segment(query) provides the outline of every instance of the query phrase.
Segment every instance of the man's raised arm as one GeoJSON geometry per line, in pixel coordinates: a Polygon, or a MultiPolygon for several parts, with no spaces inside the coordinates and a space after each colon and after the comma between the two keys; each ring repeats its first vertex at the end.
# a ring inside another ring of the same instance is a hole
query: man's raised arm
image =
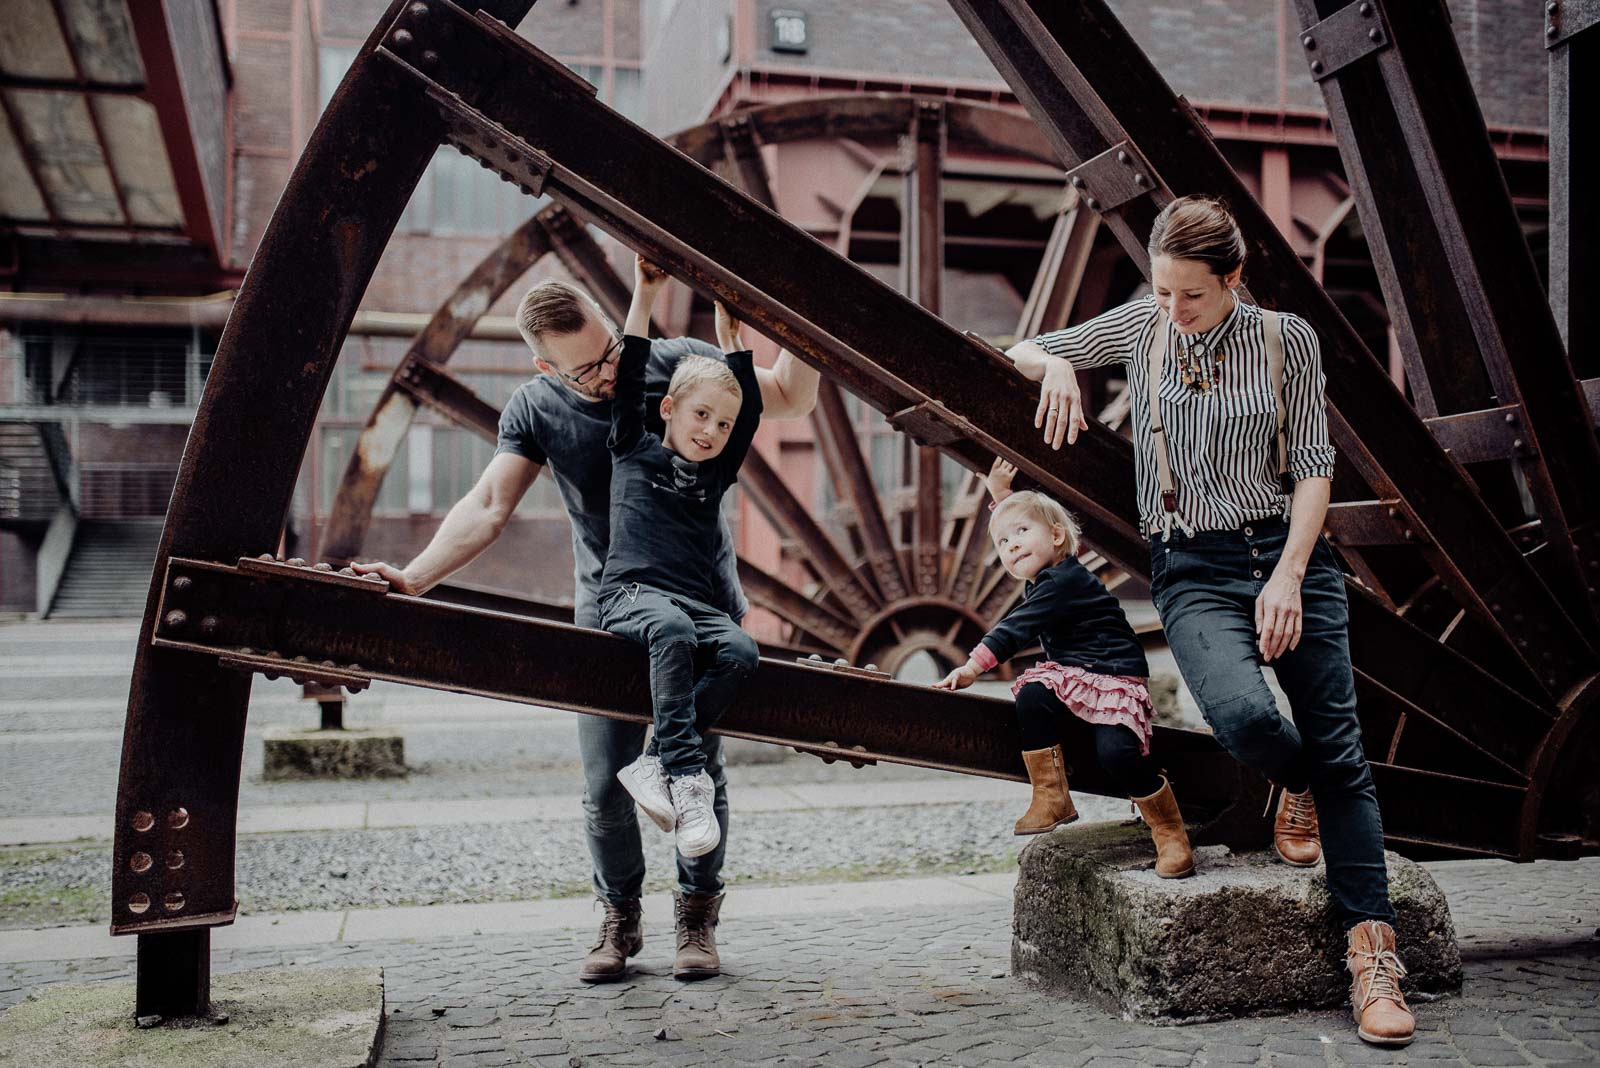
{"type": "Polygon", "coordinates": [[[419,596],[473,560],[499,537],[523,496],[533,484],[543,467],[522,456],[507,452],[495,455],[472,490],[450,510],[426,548],[402,570],[384,562],[352,564],[357,573],[378,575],[388,581],[395,592],[419,596]]]}

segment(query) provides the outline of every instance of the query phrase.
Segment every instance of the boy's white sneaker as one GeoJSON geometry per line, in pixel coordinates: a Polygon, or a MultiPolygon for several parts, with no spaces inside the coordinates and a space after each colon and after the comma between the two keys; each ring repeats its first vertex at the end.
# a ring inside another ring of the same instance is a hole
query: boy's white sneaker
{"type": "Polygon", "coordinates": [[[695,775],[674,778],[670,780],[672,802],[677,814],[676,843],[678,851],[683,857],[691,859],[702,856],[714,850],[720,842],[720,828],[714,814],[714,786],[709,775],[703,770],[695,775]]]}
{"type": "Polygon", "coordinates": [[[665,832],[673,832],[676,821],[676,815],[667,777],[658,756],[644,754],[616,773],[618,780],[655,825],[665,832]]]}

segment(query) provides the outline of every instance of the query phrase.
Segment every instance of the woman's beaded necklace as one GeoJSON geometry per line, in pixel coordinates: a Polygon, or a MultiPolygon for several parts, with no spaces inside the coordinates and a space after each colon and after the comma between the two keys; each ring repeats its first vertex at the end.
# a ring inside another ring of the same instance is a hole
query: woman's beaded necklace
{"type": "MultiPolygon", "coordinates": [[[[1205,395],[1220,384],[1223,365],[1226,355],[1221,342],[1233,331],[1229,327],[1209,343],[1199,336],[1192,343],[1180,332],[1178,371],[1183,385],[1192,393],[1205,395]],[[1209,366],[1205,360],[1210,355],[1209,366]]],[[[1238,298],[1233,296],[1234,308],[1223,321],[1231,324],[1237,316],[1238,298]]]]}

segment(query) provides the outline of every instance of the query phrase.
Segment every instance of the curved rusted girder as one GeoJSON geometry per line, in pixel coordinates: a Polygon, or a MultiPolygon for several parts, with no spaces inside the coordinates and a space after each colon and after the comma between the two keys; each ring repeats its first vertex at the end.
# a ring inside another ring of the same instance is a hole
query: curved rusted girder
{"type": "Polygon", "coordinates": [[[819,446],[831,455],[830,467],[837,467],[842,493],[855,512],[866,556],[876,583],[885,600],[894,601],[904,598],[908,591],[907,577],[879,503],[871,472],[863,456],[841,392],[831,380],[824,378],[819,384],[817,407],[812,415],[819,446]]]}
{"type": "Polygon", "coordinates": [[[1596,670],[1595,651],[1465,478],[1461,469],[1435,440],[1212,142],[1197,116],[1173,93],[1103,0],[1051,5],[1036,0],[949,1],[1083,185],[1090,208],[1098,209],[1136,263],[1148,273],[1145,241],[1157,210],[1174,196],[1192,191],[1224,196],[1236,212],[1249,249],[1253,293],[1266,305],[1295,311],[1310,322],[1322,341],[1333,430],[1343,453],[1381,498],[1393,499],[1406,527],[1416,531],[1424,554],[1461,604],[1486,626],[1510,661],[1525,665],[1528,682],[1543,689],[1546,700],[1580,682],[1596,670]]]}
{"type": "MultiPolygon", "coordinates": [[[[233,920],[236,815],[249,679],[202,658],[151,645],[174,554],[229,561],[278,544],[307,440],[341,344],[386,241],[443,136],[442,123],[416,106],[414,88],[374,51],[381,35],[405,4],[396,0],[336,91],[277,205],[230,315],[182,459],[157,556],[131,682],[121,762],[113,844],[112,931],[141,934],[137,1012],[182,1015],[203,1011],[208,994],[205,931],[233,920]],[[187,981],[159,985],[151,978],[175,961],[195,962],[187,981]]],[[[201,612],[197,631],[221,625],[201,612]]]]}
{"type": "MultiPolygon", "coordinates": [[[[894,140],[912,125],[920,98],[900,94],[878,93],[810,97],[736,111],[718,120],[668,137],[667,141],[706,168],[726,158],[737,157],[738,147],[729,143],[729,123],[745,120],[762,145],[812,139],[894,140]]],[[[936,98],[945,110],[950,147],[1021,158],[1049,166],[1059,166],[1059,159],[1033,121],[1013,110],[969,101],[936,98]]],[[[734,128],[732,137],[744,137],[734,128]]]]}

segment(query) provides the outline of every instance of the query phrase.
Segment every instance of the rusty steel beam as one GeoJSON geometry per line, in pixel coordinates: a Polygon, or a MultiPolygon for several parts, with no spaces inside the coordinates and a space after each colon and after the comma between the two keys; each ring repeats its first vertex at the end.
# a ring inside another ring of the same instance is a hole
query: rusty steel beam
{"type": "Polygon", "coordinates": [[[813,518],[759,451],[752,448],[741,469],[739,483],[766,517],[782,535],[795,541],[819,578],[844,607],[857,625],[883,608],[883,599],[865,585],[834,542],[813,518]]]}
{"type": "MultiPolygon", "coordinates": [[[[241,669],[284,675],[326,675],[359,687],[375,680],[401,682],[648,723],[651,706],[645,650],[602,632],[387,593],[387,585],[327,572],[246,558],[235,565],[174,558],[163,573],[166,592],[153,640],[161,649],[191,661],[231,660],[241,669]],[[505,649],[539,648],[540,657],[506,657],[505,649]],[[571,671],[570,664],[612,664],[607,671],[571,671]]],[[[742,686],[739,701],[717,728],[718,733],[817,751],[834,744],[847,755],[1015,780],[1026,779],[1007,701],[901,683],[864,672],[768,660],[742,686]]],[[[1164,760],[1182,762],[1191,756],[1210,769],[1220,750],[1206,734],[1158,728],[1157,749],[1164,760]]],[[[1218,806],[1233,798],[1229,776],[1212,786],[1194,768],[1184,778],[1192,793],[1218,806]]],[[[1085,767],[1075,784],[1088,791],[1116,791],[1110,777],[1085,767]]]]}
{"type": "Polygon", "coordinates": [[[1542,524],[1547,553],[1560,562],[1562,578],[1551,587],[1574,621],[1593,637],[1600,594],[1600,496],[1591,491],[1600,451],[1589,413],[1573,386],[1574,376],[1486,128],[1442,0],[1295,0],[1303,27],[1300,42],[1324,95],[1348,173],[1361,177],[1351,184],[1389,302],[1438,331],[1425,358],[1435,397],[1454,402],[1439,413],[1447,416],[1503,404],[1517,409],[1517,436],[1527,447],[1514,455],[1542,524]],[[1463,348],[1475,340],[1479,359],[1467,358],[1463,348]],[[1463,390],[1458,375],[1475,380],[1463,390]]]}
{"type": "Polygon", "coordinates": [[[557,62],[492,23],[441,7],[427,25],[391,25],[411,42],[386,54],[447,118],[450,141],[526,187],[554,192],[695,287],[726,301],[741,317],[884,412],[917,408],[940,396],[948,405],[930,416],[945,429],[937,441],[973,469],[985,469],[993,453],[1004,452],[1026,474],[1082,514],[1089,539],[1122,566],[1142,573],[1148,552],[1136,528],[1129,443],[1101,428],[1092,429],[1068,458],[1041,443],[1017,403],[1024,379],[1007,361],[912,306],[888,287],[725,183],[707,181],[704,170],[594,100],[557,62]],[[426,50],[440,57],[430,76],[406,61],[426,50]]]}
{"type": "MultiPolygon", "coordinates": [[[[946,139],[943,105],[935,102],[920,102],[901,148],[906,158],[905,192],[902,213],[901,262],[908,294],[934,316],[941,314],[944,243],[943,173],[946,139]]],[[[941,589],[943,514],[941,459],[938,449],[922,446],[916,451],[915,496],[912,526],[912,582],[918,594],[931,597],[941,589]]]]}
{"type": "Polygon", "coordinates": [[[720,121],[728,163],[738,177],[740,186],[747,194],[767,208],[776,210],[776,203],[772,192],[768,173],[748,115],[736,114],[720,121]]]}
{"type": "Polygon", "coordinates": [[[500,411],[439,365],[408,354],[396,370],[395,381],[412,399],[430,407],[492,444],[497,441],[500,411]]]}
{"type": "Polygon", "coordinates": [[[949,1],[1083,185],[1087,205],[1099,211],[1135,262],[1148,273],[1145,241],[1157,210],[1176,195],[1194,192],[1224,196],[1238,218],[1249,250],[1252,293],[1266,306],[1290,310],[1305,317],[1321,338],[1334,440],[1379,497],[1396,500],[1408,526],[1422,535],[1425,556],[1450,589],[1507,654],[1524,665],[1551,699],[1595,671],[1596,655],[1567,612],[1426,428],[1221,154],[1192,110],[1173,93],[1103,0],[1051,5],[1035,0],[949,1]]]}
{"type": "Polygon", "coordinates": [[[415,339],[376,404],[359,437],[336,492],[333,509],[323,533],[318,554],[322,559],[342,565],[354,559],[360,553],[381,485],[417,412],[418,399],[400,383],[399,370],[410,362],[439,366],[447,362],[481,317],[549,248],[549,235],[539,214],[523,223],[482,260],[454,290],[415,339]]]}
{"type": "MultiPolygon", "coordinates": [[[[166,592],[151,643],[180,661],[207,664],[227,661],[235,671],[325,677],[357,688],[379,679],[648,723],[651,709],[646,651],[622,639],[591,630],[385,593],[386,585],[302,567],[242,560],[236,565],[172,558],[160,573],[166,592]],[[607,663],[605,672],[570,671],[569,664],[607,663]],[[541,657],[506,657],[511,648],[540,648],[541,657]]],[[[859,761],[885,761],[1020,781],[1025,778],[1008,701],[905,684],[853,668],[835,669],[824,663],[763,660],[714,732],[859,761]]],[[[1520,856],[1523,787],[1375,763],[1381,796],[1428,798],[1427,803],[1390,805],[1385,826],[1391,845],[1423,844],[1467,855],[1520,856]],[[1490,800],[1508,812],[1480,810],[1490,800]]],[[[1242,772],[1208,734],[1157,727],[1151,751],[1171,774],[1199,822],[1237,801],[1242,772]]],[[[1120,797],[1116,783],[1090,761],[1075,767],[1074,787],[1120,797]]],[[[1065,722],[1068,743],[1080,749],[1089,742],[1085,724],[1065,722]]]]}
{"type": "MultiPolygon", "coordinates": [[[[1600,376],[1600,339],[1591,287],[1600,277],[1595,258],[1600,255],[1600,208],[1589,191],[1600,187],[1600,146],[1584,116],[1594,117],[1594,101],[1600,94],[1600,2],[1594,0],[1557,0],[1546,5],[1545,43],[1549,53],[1549,300],[1575,372],[1585,380],[1600,376]]],[[[1591,398],[1591,413],[1597,407],[1591,398]]]]}
{"type": "MultiPolygon", "coordinates": [[[[376,32],[356,58],[317,126],[273,214],[225,329],[186,445],[156,560],[130,687],[114,826],[111,920],[113,933],[140,935],[139,997],[195,1006],[204,997],[197,970],[182,965],[196,954],[194,930],[230,923],[235,916],[234,869],[238,801],[249,679],[206,660],[153,645],[171,556],[193,555],[230,560],[273,547],[280,537],[303,453],[340,346],[389,235],[442,138],[442,124],[417,108],[402,78],[375,54],[376,32]],[[185,855],[181,868],[163,862],[175,850],[185,855]]],[[[404,0],[395,0],[383,24],[400,12],[404,0]]]]}
{"type": "Polygon", "coordinates": [[[819,385],[817,406],[813,414],[813,422],[821,446],[831,451],[841,476],[843,494],[856,513],[867,560],[878,588],[885,601],[896,601],[908,596],[909,581],[885,520],[870,470],[863,455],[842,394],[835,383],[824,376],[819,385]]]}
{"type": "Polygon", "coordinates": [[[1067,326],[1080,289],[1100,224],[1099,216],[1082,205],[1080,193],[1069,185],[1051,232],[1040,266],[1021,314],[1015,336],[1019,339],[1029,338],[1067,326]]]}

